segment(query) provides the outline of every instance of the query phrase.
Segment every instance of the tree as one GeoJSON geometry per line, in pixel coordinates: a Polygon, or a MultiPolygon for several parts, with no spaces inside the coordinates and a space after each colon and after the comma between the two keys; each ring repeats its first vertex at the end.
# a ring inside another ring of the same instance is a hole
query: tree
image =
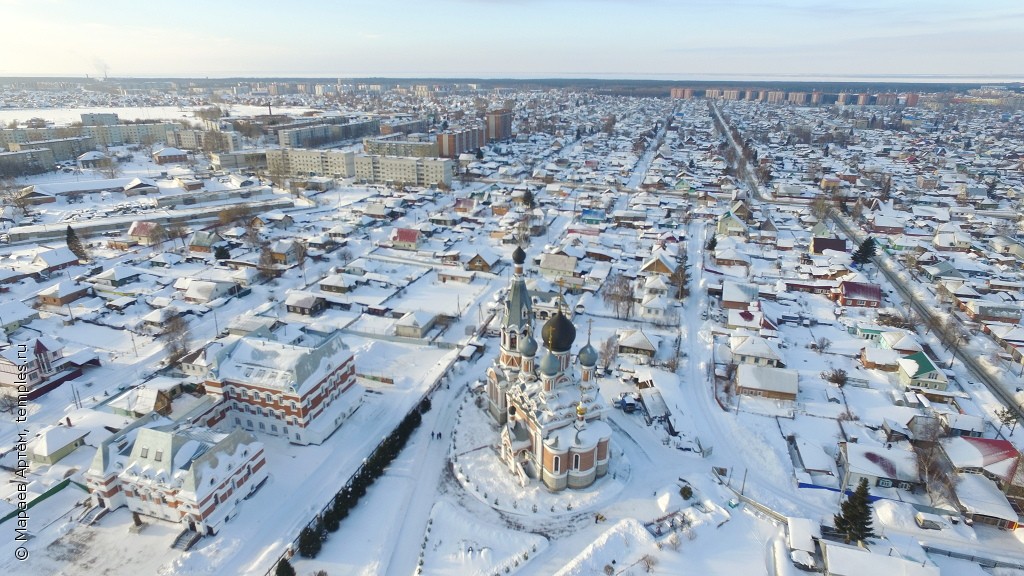
{"type": "Polygon", "coordinates": [[[114,179],[119,177],[122,173],[122,168],[118,160],[113,157],[107,157],[98,164],[100,172],[108,179],[114,179]]]}
{"type": "Polygon", "coordinates": [[[869,236],[859,246],[852,256],[852,261],[854,264],[861,265],[868,263],[876,254],[876,244],[873,238],[869,236]]]}
{"type": "Polygon", "coordinates": [[[220,245],[214,248],[214,258],[217,260],[225,260],[230,258],[230,250],[226,246],[220,245]]]}
{"type": "Polygon", "coordinates": [[[872,527],[872,511],[869,496],[867,478],[861,478],[855,491],[842,502],[839,514],[834,515],[834,523],[836,530],[844,536],[846,544],[855,541],[859,543],[867,539],[875,536],[872,527]]]}
{"type": "Polygon", "coordinates": [[[482,148],[478,148],[476,151],[475,156],[478,161],[482,161],[484,158],[484,153],[482,148]]]}
{"type": "Polygon", "coordinates": [[[66,229],[66,242],[67,246],[81,261],[85,261],[89,260],[89,255],[87,250],[75,231],[69,224],[66,229]]]}
{"type": "Polygon", "coordinates": [[[825,337],[819,337],[813,344],[814,348],[817,350],[819,354],[823,354],[831,347],[832,341],[825,337]]]}
{"type": "Polygon", "coordinates": [[[1015,428],[1017,421],[1017,415],[1007,407],[1003,406],[995,411],[995,415],[1000,423],[1000,432],[1003,426],[1011,427],[1010,434],[1012,434],[1015,428]]]}
{"type": "Polygon", "coordinates": [[[164,323],[164,327],[160,337],[165,343],[165,347],[168,353],[168,365],[172,364],[181,359],[187,351],[187,340],[188,324],[181,315],[175,314],[164,323]]]}
{"type": "Polygon", "coordinates": [[[617,354],[618,343],[616,335],[612,335],[601,344],[599,351],[599,360],[602,366],[607,369],[615,358],[617,354]]]}
{"type": "Polygon", "coordinates": [[[714,251],[717,245],[717,238],[716,236],[712,236],[708,241],[706,247],[706,251],[714,251]]]}
{"type": "Polygon", "coordinates": [[[828,199],[818,194],[810,204],[811,214],[819,221],[824,219],[828,213],[830,207],[828,199]]]}
{"type": "Polygon", "coordinates": [[[848,375],[846,370],[836,368],[829,371],[823,371],[820,375],[824,380],[835,384],[840,387],[842,387],[848,382],[848,375]]]}
{"type": "Polygon", "coordinates": [[[952,501],[955,496],[955,488],[958,478],[949,467],[939,441],[943,434],[938,418],[931,416],[919,416],[914,418],[912,428],[914,437],[913,445],[917,460],[918,477],[924,485],[930,501],[933,505],[944,499],[952,501]]]}
{"type": "Polygon", "coordinates": [[[522,199],[523,202],[527,208],[532,209],[535,207],[535,203],[534,196],[532,190],[528,189],[524,193],[522,199]]]}
{"type": "Polygon", "coordinates": [[[685,299],[689,293],[688,282],[689,278],[687,266],[680,264],[669,277],[669,282],[676,290],[676,298],[681,301],[685,299]]]}
{"type": "Polygon", "coordinates": [[[219,225],[227,227],[246,221],[251,213],[251,208],[245,204],[236,204],[225,207],[218,212],[218,221],[219,225]]]}
{"type": "Polygon", "coordinates": [[[187,248],[185,240],[189,233],[188,228],[184,225],[180,223],[170,223],[166,229],[166,235],[169,240],[180,240],[183,250],[187,248]]]}
{"type": "Polygon", "coordinates": [[[275,263],[272,251],[268,243],[260,249],[259,258],[257,268],[259,275],[264,278],[269,278],[274,275],[274,267],[275,263]]]}
{"type": "Polygon", "coordinates": [[[614,273],[607,277],[601,289],[603,302],[612,308],[617,318],[627,318],[631,316],[634,303],[633,298],[633,289],[632,284],[629,279],[619,273],[614,273]]]}
{"type": "Polygon", "coordinates": [[[290,563],[288,559],[282,558],[277,565],[275,572],[275,576],[296,576],[296,572],[294,568],[290,563]]]}
{"type": "Polygon", "coordinates": [[[309,283],[306,278],[305,267],[307,256],[307,250],[306,245],[301,242],[296,241],[294,244],[295,248],[296,262],[299,267],[303,277],[303,281],[304,285],[309,283]]]}
{"type": "Polygon", "coordinates": [[[15,413],[18,407],[18,398],[16,395],[1,391],[0,392],[0,413],[15,413]]]}
{"type": "Polygon", "coordinates": [[[322,540],[320,532],[312,527],[308,526],[300,532],[298,546],[298,550],[300,555],[306,558],[313,558],[320,552],[322,545],[322,540]]]}

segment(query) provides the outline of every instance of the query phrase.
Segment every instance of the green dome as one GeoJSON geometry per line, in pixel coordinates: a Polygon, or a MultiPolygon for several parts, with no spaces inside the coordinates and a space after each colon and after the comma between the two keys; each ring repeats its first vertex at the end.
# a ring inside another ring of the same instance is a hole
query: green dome
{"type": "Polygon", "coordinates": [[[588,367],[592,367],[596,366],[598,359],[598,353],[589,342],[578,352],[578,359],[581,365],[588,367]]]}
{"type": "Polygon", "coordinates": [[[560,353],[569,352],[576,336],[576,330],[572,322],[565,317],[560,310],[546,322],[542,330],[542,337],[545,344],[552,352],[560,353]]]}
{"type": "Polygon", "coordinates": [[[527,335],[518,342],[518,352],[526,357],[534,357],[538,350],[538,345],[535,339],[531,335],[527,335]]]}
{"type": "Polygon", "coordinates": [[[539,367],[541,374],[545,376],[555,376],[559,372],[561,368],[559,360],[551,351],[548,351],[541,360],[539,367]]]}

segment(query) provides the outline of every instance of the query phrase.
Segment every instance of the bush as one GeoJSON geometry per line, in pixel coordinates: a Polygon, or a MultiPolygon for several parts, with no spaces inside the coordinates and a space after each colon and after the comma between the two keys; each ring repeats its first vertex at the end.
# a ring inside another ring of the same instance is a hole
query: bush
{"type": "Polygon", "coordinates": [[[693,496],[693,491],[691,486],[685,485],[680,489],[680,493],[681,497],[685,500],[690,500],[693,496]]]}

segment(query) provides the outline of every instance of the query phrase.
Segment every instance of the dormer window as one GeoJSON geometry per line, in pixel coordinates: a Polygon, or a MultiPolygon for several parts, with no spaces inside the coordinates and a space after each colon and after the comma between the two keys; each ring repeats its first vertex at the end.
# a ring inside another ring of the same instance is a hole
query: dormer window
{"type": "Polygon", "coordinates": [[[157,462],[162,462],[163,455],[163,451],[161,450],[157,450],[154,457],[154,461],[157,462]]]}
{"type": "Polygon", "coordinates": [[[140,457],[143,458],[148,458],[149,451],[148,447],[143,447],[140,452],[140,457]]]}

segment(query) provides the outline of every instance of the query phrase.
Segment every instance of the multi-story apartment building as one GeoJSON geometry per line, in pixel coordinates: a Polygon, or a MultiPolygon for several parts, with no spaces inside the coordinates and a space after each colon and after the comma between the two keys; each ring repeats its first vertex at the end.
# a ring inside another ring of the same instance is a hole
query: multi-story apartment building
{"type": "Polygon", "coordinates": [[[415,157],[438,157],[438,143],[433,140],[404,140],[385,138],[363,139],[364,153],[371,155],[381,155],[415,157]]]}
{"type": "Polygon", "coordinates": [[[780,104],[784,102],[786,97],[786,92],[782,91],[774,90],[776,91],[768,91],[766,97],[767,103],[780,104]]]}
{"type": "Polygon", "coordinates": [[[426,119],[407,119],[405,120],[398,120],[387,122],[382,122],[380,126],[380,131],[381,135],[388,135],[398,133],[416,133],[425,132],[430,128],[426,119]]]}
{"type": "Polygon", "coordinates": [[[671,98],[680,99],[690,99],[694,98],[695,92],[694,88],[672,88],[670,92],[671,98]]]}
{"type": "Polygon", "coordinates": [[[315,147],[333,145],[346,141],[379,134],[380,130],[380,121],[375,118],[361,121],[338,124],[325,124],[278,131],[279,144],[283,147],[315,147]]]}
{"type": "Polygon", "coordinates": [[[90,137],[69,137],[54,139],[11,143],[9,147],[10,151],[15,152],[34,150],[49,149],[52,153],[55,161],[60,162],[74,160],[80,155],[95,148],[95,140],[90,137]]]}
{"type": "Polygon", "coordinates": [[[271,173],[295,177],[326,176],[341,178],[352,177],[355,173],[354,153],[350,151],[309,149],[301,148],[282,148],[266,150],[266,165],[271,173]]]}
{"type": "Polygon", "coordinates": [[[424,186],[429,186],[441,183],[447,186],[451,186],[454,167],[454,162],[450,159],[405,157],[394,157],[374,155],[360,155],[355,157],[355,179],[362,181],[376,183],[402,183],[407,185],[424,186]]]}
{"type": "Polygon", "coordinates": [[[46,147],[42,149],[33,149],[15,152],[0,152],[0,176],[20,176],[43,173],[53,168],[56,161],[52,151],[46,147]]]}
{"type": "Polygon", "coordinates": [[[486,132],[484,127],[479,127],[457,128],[442,132],[437,135],[437,155],[441,157],[450,158],[457,158],[462,153],[474,151],[478,149],[486,144],[486,132]]]}
{"type": "Polygon", "coordinates": [[[81,121],[83,126],[116,125],[120,123],[119,116],[115,113],[81,113],[81,121]]]}
{"type": "Polygon", "coordinates": [[[199,151],[231,152],[241,148],[241,136],[237,132],[229,131],[218,131],[187,129],[175,129],[167,133],[167,144],[184,150],[199,151]]]}
{"type": "Polygon", "coordinates": [[[490,141],[500,141],[509,139],[512,135],[512,110],[507,108],[501,108],[503,109],[491,110],[486,113],[486,121],[487,139],[490,141]]]}

